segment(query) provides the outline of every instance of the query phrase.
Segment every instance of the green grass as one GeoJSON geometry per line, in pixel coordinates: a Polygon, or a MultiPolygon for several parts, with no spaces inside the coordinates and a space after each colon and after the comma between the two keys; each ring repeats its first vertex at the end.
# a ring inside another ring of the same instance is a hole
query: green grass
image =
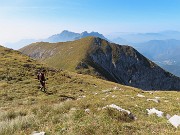
{"type": "Polygon", "coordinates": [[[44,131],[49,135],[58,135],[62,134],[69,135],[80,135],[78,134],[88,135],[97,134],[95,135],[104,134],[112,135],[121,134],[166,134],[180,134],[180,128],[176,129],[169,122],[168,124],[166,117],[160,118],[155,115],[148,116],[146,109],[155,107],[157,109],[164,112],[166,114],[174,115],[175,114],[180,115],[179,92],[145,92],[139,89],[121,85],[96,78],[91,76],[78,74],[63,70],[57,71],[39,64],[30,58],[19,53],[19,52],[0,47],[0,95],[0,135],[21,135],[30,134],[34,131],[44,131]],[[47,84],[47,92],[41,92],[38,87],[39,83],[36,78],[36,71],[41,68],[45,68],[47,71],[46,76],[48,77],[47,84]],[[106,105],[115,104],[123,108],[132,112],[137,118],[137,120],[130,119],[127,114],[118,112],[117,110],[109,108],[103,109],[106,105]],[[160,97],[160,102],[156,103],[152,101],[147,101],[148,98],[154,98],[156,97],[160,97]],[[141,94],[145,96],[144,98],[137,97],[137,94],[141,94]]]}
{"type": "MultiPolygon", "coordinates": [[[[51,43],[41,42],[30,45],[19,50],[24,53],[31,56],[33,54],[38,51],[38,52],[42,52],[42,56],[40,58],[38,57],[37,59],[45,63],[49,66],[51,66],[59,69],[59,68],[68,70],[73,71],[75,71],[76,68],[79,63],[85,58],[86,54],[89,49],[88,49],[92,43],[94,38],[93,37],[90,37],[86,38],[79,40],[67,42],[51,43]]],[[[33,58],[37,56],[32,56],[33,58]]]]}

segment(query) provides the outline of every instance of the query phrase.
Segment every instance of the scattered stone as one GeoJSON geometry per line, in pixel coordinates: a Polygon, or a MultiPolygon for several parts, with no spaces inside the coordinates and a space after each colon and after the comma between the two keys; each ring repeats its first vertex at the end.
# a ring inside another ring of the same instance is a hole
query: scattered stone
{"type": "Polygon", "coordinates": [[[103,93],[108,93],[112,91],[113,90],[108,90],[110,89],[106,90],[102,90],[103,93]]]}
{"type": "Polygon", "coordinates": [[[146,96],[139,94],[138,94],[137,97],[141,97],[142,98],[146,96]]]}
{"type": "Polygon", "coordinates": [[[157,99],[147,99],[147,101],[153,101],[157,103],[161,102],[157,99]]]}
{"type": "Polygon", "coordinates": [[[164,102],[166,103],[170,101],[166,100],[164,102]]]}
{"type": "Polygon", "coordinates": [[[72,108],[69,110],[74,111],[76,110],[76,108],[72,108]]]}
{"type": "Polygon", "coordinates": [[[85,109],[86,114],[87,113],[90,113],[90,109],[85,109]]]}
{"type": "Polygon", "coordinates": [[[153,92],[148,92],[151,94],[153,94],[153,92]]]}
{"type": "Polygon", "coordinates": [[[167,113],[166,117],[168,120],[172,117],[168,114],[167,113]]]}
{"type": "Polygon", "coordinates": [[[86,96],[84,94],[83,96],[79,96],[79,98],[85,98],[86,96]]]}
{"type": "Polygon", "coordinates": [[[175,127],[178,128],[179,125],[180,127],[180,116],[176,115],[172,116],[168,121],[175,127]]]}
{"type": "Polygon", "coordinates": [[[156,108],[151,108],[153,109],[145,109],[148,111],[148,115],[155,114],[159,117],[163,117],[163,112],[155,109],[156,108]]]}
{"type": "Polygon", "coordinates": [[[115,98],[117,96],[113,95],[112,94],[112,98],[115,98]]]}
{"type": "Polygon", "coordinates": [[[46,135],[46,133],[44,132],[39,132],[35,131],[30,135],[46,135]]]}
{"type": "Polygon", "coordinates": [[[66,130],[66,129],[65,127],[60,130],[64,131],[66,130]]]}
{"type": "Polygon", "coordinates": [[[80,97],[76,99],[78,100],[82,100],[81,99],[86,97],[84,94],[83,96],[78,96],[80,97]]]}
{"type": "Polygon", "coordinates": [[[119,90],[119,88],[118,87],[114,87],[113,90],[119,90]]]}
{"type": "Polygon", "coordinates": [[[106,90],[102,90],[103,93],[108,93],[114,90],[120,90],[122,89],[118,87],[114,87],[106,90]]]}
{"type": "Polygon", "coordinates": [[[137,118],[128,110],[126,110],[114,104],[110,104],[112,105],[107,105],[107,106],[102,108],[102,109],[109,108],[107,107],[112,108],[113,108],[117,110],[122,112],[126,112],[132,119],[136,120],[137,118]]]}
{"type": "Polygon", "coordinates": [[[107,100],[104,98],[102,98],[102,100],[107,100]]]}
{"type": "Polygon", "coordinates": [[[99,93],[94,93],[94,95],[97,95],[99,93]]]}
{"type": "Polygon", "coordinates": [[[108,107],[116,109],[120,111],[127,112],[129,115],[130,113],[130,111],[124,109],[114,104],[110,104],[112,105],[108,105],[105,107],[102,108],[104,109],[108,107]]]}

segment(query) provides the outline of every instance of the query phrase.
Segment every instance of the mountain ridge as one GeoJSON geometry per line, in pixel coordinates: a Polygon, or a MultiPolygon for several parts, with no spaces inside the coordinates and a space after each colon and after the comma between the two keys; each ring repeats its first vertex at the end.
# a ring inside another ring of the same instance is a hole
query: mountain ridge
{"type": "Polygon", "coordinates": [[[133,48],[129,46],[123,46],[109,42],[100,38],[94,37],[87,37],[82,39],[65,43],[57,43],[53,44],[45,43],[37,43],[20,49],[21,52],[33,58],[37,58],[37,59],[41,60],[47,64],[53,66],[57,68],[62,68],[81,73],[89,74],[103,77],[111,81],[139,88],[146,90],[180,90],[180,79],[177,77],[164,70],[148,59],[146,58],[133,48]],[[37,57],[37,54],[43,54],[39,57],[37,57]],[[53,49],[56,50],[53,56],[53,49]],[[43,56],[47,56],[48,56],[44,59],[43,56]],[[52,54],[51,56],[48,54],[52,54]]]}

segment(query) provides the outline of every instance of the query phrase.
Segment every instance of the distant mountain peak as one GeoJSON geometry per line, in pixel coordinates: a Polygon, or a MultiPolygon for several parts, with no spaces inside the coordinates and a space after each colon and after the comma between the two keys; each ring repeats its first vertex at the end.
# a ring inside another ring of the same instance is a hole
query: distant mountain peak
{"type": "Polygon", "coordinates": [[[80,39],[86,37],[90,36],[97,37],[107,40],[108,39],[104,37],[103,34],[97,33],[99,32],[94,32],[94,31],[89,33],[86,31],[85,31],[81,33],[77,33],[66,30],[64,30],[59,34],[53,35],[47,39],[43,40],[44,41],[53,43],[57,42],[61,42],[72,41],[80,39]]]}
{"type": "Polygon", "coordinates": [[[65,33],[70,32],[72,31],[64,30],[60,33],[65,33]]]}
{"type": "Polygon", "coordinates": [[[89,32],[85,31],[80,34],[89,34],[87,33],[89,32]]]}
{"type": "Polygon", "coordinates": [[[59,34],[79,34],[71,31],[65,30],[64,30],[59,34]]]}

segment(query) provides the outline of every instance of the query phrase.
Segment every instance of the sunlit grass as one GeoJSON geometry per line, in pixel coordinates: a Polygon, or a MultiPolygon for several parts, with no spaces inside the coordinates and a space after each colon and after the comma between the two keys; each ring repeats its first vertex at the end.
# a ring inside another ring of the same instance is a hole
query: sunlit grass
{"type": "Polygon", "coordinates": [[[180,129],[174,128],[171,124],[167,122],[166,114],[173,115],[175,114],[180,115],[180,104],[179,100],[180,94],[179,92],[145,92],[139,89],[134,88],[117,84],[86,75],[81,75],[67,71],[61,70],[62,71],[57,71],[47,68],[47,92],[40,91],[38,87],[39,83],[36,77],[36,72],[39,68],[43,68],[43,66],[25,56],[13,51],[7,51],[0,47],[0,59],[1,63],[0,76],[0,134],[5,135],[19,135],[30,134],[34,131],[44,131],[49,135],[58,135],[60,134],[75,135],[109,134],[107,135],[123,134],[180,134],[180,129]],[[111,108],[103,109],[106,105],[115,104],[129,111],[138,118],[135,120],[130,119],[127,115],[111,108]],[[153,107],[164,112],[164,117],[160,118],[155,115],[148,116],[146,109],[153,108],[153,107]],[[147,101],[147,99],[159,97],[159,103],[151,101],[147,101]],[[138,93],[146,96],[143,98],[137,97],[138,93]],[[9,55],[5,55],[6,52],[9,55]]]}

